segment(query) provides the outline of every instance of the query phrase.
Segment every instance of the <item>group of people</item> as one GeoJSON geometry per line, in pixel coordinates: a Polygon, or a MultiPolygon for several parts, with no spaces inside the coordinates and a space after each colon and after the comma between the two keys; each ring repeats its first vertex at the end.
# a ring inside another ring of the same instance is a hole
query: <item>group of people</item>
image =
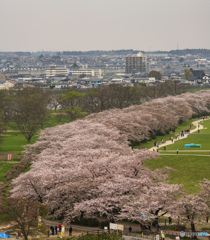
{"type": "Polygon", "coordinates": [[[184,131],[182,129],[181,133],[181,137],[184,137],[184,132],[186,133],[186,130],[184,131]]]}
{"type": "MultiPolygon", "coordinates": [[[[61,232],[62,228],[62,226],[60,223],[57,227],[57,224],[55,227],[51,226],[50,229],[52,235],[57,235],[58,232],[61,232]]],[[[71,226],[69,228],[69,236],[72,236],[72,232],[73,230],[71,226]]]]}

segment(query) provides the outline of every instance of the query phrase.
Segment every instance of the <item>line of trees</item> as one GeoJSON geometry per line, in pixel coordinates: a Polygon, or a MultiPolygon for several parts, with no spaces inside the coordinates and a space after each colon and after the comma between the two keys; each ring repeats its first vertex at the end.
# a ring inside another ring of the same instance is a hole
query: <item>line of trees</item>
{"type": "Polygon", "coordinates": [[[26,156],[30,155],[32,160],[31,170],[21,175],[13,181],[12,197],[23,197],[33,201],[38,201],[47,205],[55,218],[63,218],[68,222],[79,216],[87,216],[106,215],[111,222],[117,219],[129,219],[138,221],[142,227],[148,221],[158,222],[159,217],[169,213],[176,217],[180,216],[180,223],[189,221],[194,232],[196,221],[209,211],[209,180],[203,180],[200,191],[198,195],[188,195],[182,191],[180,185],[167,183],[167,172],[174,170],[167,167],[161,170],[152,171],[143,165],[149,159],[158,157],[157,153],[144,150],[132,150],[129,146],[129,142],[141,141],[148,138],[151,134],[159,132],[164,133],[173,128],[181,121],[185,121],[194,116],[209,114],[210,108],[210,91],[202,91],[198,93],[189,93],[174,97],[169,97],[157,99],[142,104],[122,109],[113,109],[90,115],[83,120],[77,120],[73,122],[45,130],[41,132],[39,140],[25,151],[26,156]]]}
{"type": "Polygon", "coordinates": [[[117,84],[88,89],[86,93],[82,93],[71,88],[63,91],[65,92],[57,92],[39,89],[40,88],[29,88],[10,90],[11,91],[3,90],[0,91],[0,131],[4,130],[6,132],[9,123],[14,122],[17,128],[20,132],[27,140],[29,144],[32,137],[47,123],[50,112],[50,110],[54,110],[55,114],[59,108],[59,114],[56,115],[59,120],[68,117],[69,121],[73,121],[79,118],[83,118],[92,113],[97,113],[105,110],[117,108],[121,109],[133,105],[137,105],[154,98],[170,95],[175,95],[186,90],[175,83],[168,83],[160,84],[160,86],[149,87],[143,86],[130,87],[117,84]]]}

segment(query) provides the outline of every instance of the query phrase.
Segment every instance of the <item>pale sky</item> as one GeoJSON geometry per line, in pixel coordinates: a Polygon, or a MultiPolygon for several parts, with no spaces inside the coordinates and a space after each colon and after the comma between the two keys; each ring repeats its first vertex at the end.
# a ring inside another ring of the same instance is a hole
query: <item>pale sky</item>
{"type": "Polygon", "coordinates": [[[131,49],[148,51],[177,49],[177,43],[179,49],[192,48],[210,48],[210,0],[0,0],[0,51],[74,51],[131,49]]]}

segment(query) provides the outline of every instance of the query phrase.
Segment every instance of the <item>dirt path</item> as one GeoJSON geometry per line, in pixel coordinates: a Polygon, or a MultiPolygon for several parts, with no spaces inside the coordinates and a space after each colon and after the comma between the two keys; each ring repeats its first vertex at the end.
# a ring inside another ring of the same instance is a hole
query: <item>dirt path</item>
{"type": "MultiPolygon", "coordinates": [[[[171,140],[169,140],[162,144],[159,144],[159,147],[163,147],[169,145],[174,144],[174,142],[179,141],[179,140],[187,138],[189,134],[191,134],[198,131],[198,129],[203,129],[205,128],[201,125],[200,124],[201,121],[203,121],[203,119],[199,119],[201,120],[197,120],[191,123],[195,126],[196,126],[196,128],[192,130],[190,130],[190,133],[186,133],[186,135],[184,132],[184,136],[179,135],[176,139],[173,139],[173,143],[171,140]]],[[[155,146],[149,149],[151,151],[157,151],[158,148],[155,146]]],[[[177,155],[175,154],[163,154],[166,155],[177,155]]],[[[182,154],[185,155],[189,155],[187,154],[182,154]]],[[[210,119],[206,119],[204,120],[208,120],[210,119]]],[[[208,155],[203,155],[206,156],[208,155]]],[[[208,151],[207,149],[206,151],[208,151]]],[[[180,153],[179,155],[181,155],[180,153]]]]}

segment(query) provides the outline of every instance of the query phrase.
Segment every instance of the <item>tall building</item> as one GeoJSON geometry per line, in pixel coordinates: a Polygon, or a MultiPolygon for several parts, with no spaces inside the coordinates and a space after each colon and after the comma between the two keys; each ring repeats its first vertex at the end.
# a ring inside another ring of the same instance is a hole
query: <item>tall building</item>
{"type": "Polygon", "coordinates": [[[126,61],[125,72],[128,74],[143,73],[147,71],[147,60],[146,56],[142,56],[144,55],[140,52],[135,56],[126,56],[125,63],[126,61]]]}

